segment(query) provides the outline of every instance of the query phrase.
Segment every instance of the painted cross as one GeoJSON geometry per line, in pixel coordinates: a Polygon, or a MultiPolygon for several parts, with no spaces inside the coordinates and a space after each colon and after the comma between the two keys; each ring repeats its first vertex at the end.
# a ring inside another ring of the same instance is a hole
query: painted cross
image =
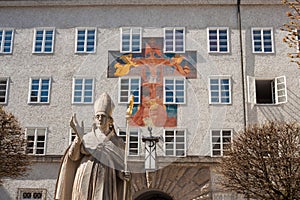
{"type": "MultiPolygon", "coordinates": [[[[196,51],[188,51],[184,53],[163,53],[163,38],[143,38],[142,51],[141,53],[121,53],[117,51],[109,51],[109,55],[108,78],[119,78],[124,79],[124,87],[126,91],[130,91],[130,84],[135,85],[136,89],[131,91],[135,97],[135,104],[130,125],[135,126],[166,127],[177,127],[177,108],[178,104],[185,104],[185,94],[186,96],[185,78],[189,78],[193,79],[197,77],[196,64],[196,51]],[[131,78],[129,77],[140,77],[140,79],[133,79],[131,83],[125,81],[131,78]]],[[[119,95],[123,95],[119,91],[119,95]]]]}

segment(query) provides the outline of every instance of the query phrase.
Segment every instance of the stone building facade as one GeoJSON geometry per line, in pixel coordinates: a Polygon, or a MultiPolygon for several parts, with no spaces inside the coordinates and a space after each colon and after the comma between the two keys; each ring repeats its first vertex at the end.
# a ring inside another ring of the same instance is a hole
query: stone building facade
{"type": "Polygon", "coordinates": [[[88,130],[92,125],[93,115],[93,102],[102,92],[108,92],[114,100],[116,107],[113,115],[118,133],[122,136],[126,127],[125,113],[129,94],[135,94],[135,103],[133,117],[130,123],[129,160],[133,174],[132,187],[133,196],[135,200],[156,198],[165,199],[240,199],[237,195],[220,190],[217,186],[214,168],[224,153],[223,149],[239,131],[249,124],[270,120],[299,121],[299,69],[294,65],[290,64],[286,54],[290,51],[282,41],[285,33],[280,31],[280,27],[288,20],[285,15],[286,9],[279,0],[185,0],[156,0],[152,1],[114,0],[66,0],[8,1],[2,0],[0,6],[0,103],[17,117],[25,131],[28,139],[28,153],[32,154],[34,161],[32,168],[27,177],[15,179],[5,179],[4,184],[0,189],[0,199],[53,199],[55,184],[61,157],[72,139],[72,131],[69,125],[69,120],[73,113],[77,114],[78,119],[83,121],[88,130]],[[153,137],[157,138],[155,171],[149,169],[145,174],[145,167],[153,168],[151,157],[146,159],[147,151],[143,138],[150,136],[149,126],[153,137]]]}

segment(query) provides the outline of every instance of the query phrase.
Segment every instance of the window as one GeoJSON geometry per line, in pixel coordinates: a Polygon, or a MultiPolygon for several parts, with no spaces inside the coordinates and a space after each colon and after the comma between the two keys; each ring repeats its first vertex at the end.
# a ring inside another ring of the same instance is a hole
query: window
{"type": "Polygon", "coordinates": [[[21,188],[19,189],[18,190],[18,196],[19,196],[18,200],[45,200],[46,198],[46,191],[47,193],[46,189],[29,189],[21,188]]]}
{"type": "Polygon", "coordinates": [[[287,101],[286,79],[285,76],[277,77],[273,79],[258,79],[254,77],[248,76],[247,75],[248,87],[248,102],[254,104],[279,104],[286,103],[287,101]]]}
{"type": "MultiPolygon", "coordinates": [[[[138,128],[134,128],[130,127],[129,130],[130,133],[129,138],[129,156],[138,156],[139,154],[139,145],[140,141],[139,136],[139,130],[138,128]]],[[[126,128],[119,128],[118,130],[118,134],[124,141],[126,144],[126,128]]]]}
{"type": "Polygon", "coordinates": [[[231,82],[230,78],[222,77],[212,77],[209,79],[210,87],[209,85],[210,95],[210,104],[230,104],[231,102],[231,82]]]}
{"type": "Polygon", "coordinates": [[[9,78],[4,77],[0,77],[0,104],[5,104],[7,103],[8,95],[8,94],[9,78]]]}
{"type": "Polygon", "coordinates": [[[164,52],[169,53],[181,53],[185,52],[185,29],[183,28],[165,28],[164,31],[164,52]]]}
{"type": "Polygon", "coordinates": [[[14,31],[10,29],[0,29],[0,54],[11,54],[12,52],[13,37],[13,33],[14,31]]]}
{"type": "Polygon", "coordinates": [[[228,32],[228,28],[209,28],[208,31],[208,39],[209,47],[208,51],[212,53],[228,53],[229,51],[229,45],[228,32]]]}
{"type": "Polygon", "coordinates": [[[142,48],[141,47],[142,44],[141,39],[141,28],[123,28],[119,29],[121,30],[121,52],[126,53],[140,53],[142,48]]]}
{"type": "Polygon", "coordinates": [[[212,156],[224,156],[230,147],[231,143],[232,131],[230,130],[211,130],[211,138],[212,156]]]}
{"type": "Polygon", "coordinates": [[[185,78],[183,77],[165,77],[164,80],[164,103],[167,104],[185,104],[185,98],[186,100],[185,93],[185,78]]]}
{"type": "MultiPolygon", "coordinates": [[[[69,144],[71,144],[74,140],[76,136],[76,135],[75,131],[71,128],[70,130],[69,139],[69,144]]],[[[84,127],[84,132],[85,134],[91,131],[91,127],[84,127]]]]}
{"type": "Polygon", "coordinates": [[[296,30],[295,31],[297,36],[296,40],[299,42],[296,44],[296,48],[299,53],[300,51],[300,30],[298,29],[296,30]]]}
{"type": "Polygon", "coordinates": [[[125,78],[121,77],[119,80],[119,103],[129,103],[129,99],[131,95],[134,95],[134,102],[135,104],[139,104],[140,102],[140,95],[141,81],[140,77],[130,77],[125,78]]]}
{"type": "Polygon", "coordinates": [[[73,95],[72,100],[73,98],[73,103],[93,103],[94,89],[94,80],[91,78],[73,78],[73,95]]]}
{"type": "Polygon", "coordinates": [[[51,83],[51,79],[49,78],[31,78],[30,81],[30,90],[28,103],[49,103],[50,89],[51,83]]]}
{"type": "Polygon", "coordinates": [[[169,129],[171,130],[164,130],[165,151],[165,155],[168,156],[186,156],[186,135],[185,130],[177,129],[173,130],[169,129]]]}
{"type": "Polygon", "coordinates": [[[35,29],[35,34],[33,52],[36,53],[53,53],[54,39],[54,29],[35,29]]]}
{"type": "Polygon", "coordinates": [[[213,200],[235,200],[237,199],[234,194],[230,193],[213,193],[213,200]]]}
{"type": "Polygon", "coordinates": [[[138,53],[142,52],[142,29],[140,28],[121,28],[121,52],[124,53],[138,53]]]}
{"type": "Polygon", "coordinates": [[[26,129],[27,147],[27,153],[33,155],[45,155],[46,147],[47,128],[28,128],[26,129]]]}
{"type": "Polygon", "coordinates": [[[252,37],[253,53],[273,53],[273,36],[272,29],[270,28],[253,28],[252,31],[252,37]]]}
{"type": "Polygon", "coordinates": [[[71,129],[69,141],[69,145],[70,144],[75,140],[76,136],[77,135],[73,129],[71,129]]]}
{"type": "Polygon", "coordinates": [[[96,29],[94,28],[90,28],[92,29],[76,29],[76,50],[74,50],[78,53],[94,53],[96,49],[96,29]]]}

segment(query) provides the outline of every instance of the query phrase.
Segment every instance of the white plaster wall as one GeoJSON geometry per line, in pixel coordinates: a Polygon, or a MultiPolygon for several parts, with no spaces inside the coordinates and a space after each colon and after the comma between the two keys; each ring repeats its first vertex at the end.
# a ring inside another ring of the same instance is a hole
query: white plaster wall
{"type": "Polygon", "coordinates": [[[245,56],[244,58],[247,75],[262,78],[274,78],[280,76],[286,76],[288,102],[280,105],[254,105],[248,104],[248,120],[249,124],[260,122],[261,123],[267,120],[292,121],[299,121],[299,104],[298,104],[300,96],[298,95],[299,87],[299,78],[300,72],[296,64],[290,63],[286,53],[295,52],[297,50],[288,48],[286,44],[281,41],[286,34],[287,33],[280,31],[280,28],[283,24],[288,22],[288,17],[284,14],[287,12],[288,8],[282,5],[272,5],[261,7],[253,6],[246,6],[242,7],[243,35],[245,42],[244,48],[245,56]],[[252,27],[269,27],[273,29],[274,45],[274,53],[268,54],[252,54],[251,31],[252,27]]]}
{"type": "Polygon", "coordinates": [[[31,166],[31,171],[29,171],[27,176],[26,177],[22,177],[15,179],[4,179],[3,182],[3,186],[0,187],[0,200],[4,200],[19,199],[18,192],[19,189],[29,189],[33,188],[38,189],[47,189],[46,198],[47,199],[54,199],[54,195],[56,179],[58,173],[59,165],[58,163],[36,163],[31,166]]]}
{"type": "MultiPolygon", "coordinates": [[[[0,7],[0,26],[15,29],[13,55],[0,55],[0,76],[9,76],[11,80],[8,104],[4,107],[17,116],[23,127],[38,126],[48,127],[49,131],[46,154],[51,155],[63,154],[69,143],[69,120],[72,114],[76,112],[79,121],[83,120],[87,128],[92,125],[93,105],[71,105],[72,85],[72,77],[77,76],[95,77],[95,95],[96,99],[103,91],[108,91],[117,105],[118,93],[118,78],[107,79],[108,51],[114,51],[119,50],[119,27],[128,26],[142,27],[144,36],[163,37],[162,27],[186,27],[186,50],[197,51],[197,79],[187,79],[187,104],[178,107],[178,127],[187,129],[187,155],[192,156],[210,156],[210,129],[219,129],[224,128],[238,131],[243,128],[243,108],[239,37],[235,5],[210,5],[203,4],[187,6],[157,6],[153,5],[145,7],[141,6],[109,6],[61,7],[57,6],[27,7],[0,7]],[[232,79],[232,105],[209,105],[208,77],[214,75],[230,75],[232,79]],[[29,79],[33,76],[52,76],[51,96],[49,105],[27,105],[29,79]],[[230,54],[208,54],[207,47],[207,27],[228,27],[230,34],[230,54]],[[35,27],[55,27],[55,46],[54,53],[50,55],[40,55],[32,54],[33,34],[35,27]],[[95,54],[75,54],[75,27],[97,27],[97,50],[95,54]]],[[[277,106],[253,106],[247,104],[248,123],[262,122],[267,119],[294,120],[299,120],[299,70],[296,65],[289,64],[286,54],[289,50],[281,41],[284,34],[278,30],[280,25],[286,22],[285,12],[286,8],[277,4],[267,6],[257,5],[242,5],[242,23],[244,62],[247,75],[265,77],[272,77],[286,75],[288,91],[288,103],[277,106]],[[273,27],[275,42],[275,54],[252,54],[251,33],[251,27],[273,27]]],[[[126,105],[118,105],[115,110],[114,115],[116,127],[125,127],[126,105]]],[[[17,187],[26,183],[34,187],[35,181],[29,180],[15,180],[5,185],[10,194],[14,194],[17,187]]],[[[52,194],[54,181],[52,173],[39,183],[47,186],[52,194]]],[[[153,130],[156,135],[163,135],[162,129],[153,130]]],[[[159,153],[163,153],[163,143],[159,142],[159,153]]],[[[148,135],[147,129],[142,129],[142,135],[148,135]]],[[[141,144],[140,151],[144,151],[141,144]]]]}
{"type": "MultiPolygon", "coordinates": [[[[230,42],[231,53],[222,55],[214,54],[208,55],[207,50],[207,27],[229,27],[231,41],[237,41],[238,37],[236,15],[236,7],[229,5],[224,6],[218,5],[203,5],[201,6],[151,6],[146,9],[142,6],[130,6],[114,7],[110,6],[78,7],[26,7],[1,9],[1,26],[15,28],[14,51],[12,55],[2,56],[0,58],[5,64],[1,75],[10,76],[12,83],[10,89],[9,101],[7,108],[19,118],[23,126],[44,126],[49,128],[47,148],[47,154],[62,154],[69,141],[69,120],[73,112],[77,113],[79,121],[84,120],[86,128],[92,125],[93,105],[71,105],[72,81],[73,76],[86,76],[95,78],[95,98],[105,91],[109,91],[116,104],[118,95],[118,79],[107,79],[108,51],[113,50],[119,50],[120,39],[119,28],[123,26],[136,26],[146,28],[143,32],[144,36],[163,37],[163,27],[186,27],[186,50],[197,51],[197,79],[191,79],[187,81],[187,105],[179,106],[178,113],[178,127],[187,129],[188,155],[200,155],[205,156],[210,155],[209,128],[231,128],[238,129],[242,127],[242,102],[239,94],[241,90],[240,82],[238,42],[230,42]],[[208,79],[209,75],[231,75],[233,84],[233,105],[219,106],[208,105],[208,79]],[[49,105],[27,105],[29,78],[32,76],[52,76],[51,100],[49,105]],[[33,32],[35,27],[52,27],[56,28],[54,55],[32,54],[33,32]],[[97,27],[97,50],[95,54],[75,54],[74,51],[76,27],[97,27]],[[238,120],[233,120],[231,116],[235,116],[238,120]]],[[[125,114],[126,106],[118,105],[114,114],[116,126],[125,126],[125,114]]]]}

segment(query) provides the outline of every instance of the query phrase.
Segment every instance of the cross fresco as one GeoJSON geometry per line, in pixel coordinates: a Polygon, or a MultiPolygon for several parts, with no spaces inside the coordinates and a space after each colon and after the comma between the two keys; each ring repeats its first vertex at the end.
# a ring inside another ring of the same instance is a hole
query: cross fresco
{"type": "Polygon", "coordinates": [[[130,124],[132,126],[170,127],[177,127],[177,104],[164,104],[163,83],[163,77],[177,77],[179,76],[192,79],[197,78],[196,63],[196,51],[187,51],[184,53],[163,53],[163,38],[143,38],[142,49],[142,53],[121,53],[118,51],[109,51],[108,78],[114,78],[130,76],[141,77],[141,104],[135,105],[130,124]]]}

